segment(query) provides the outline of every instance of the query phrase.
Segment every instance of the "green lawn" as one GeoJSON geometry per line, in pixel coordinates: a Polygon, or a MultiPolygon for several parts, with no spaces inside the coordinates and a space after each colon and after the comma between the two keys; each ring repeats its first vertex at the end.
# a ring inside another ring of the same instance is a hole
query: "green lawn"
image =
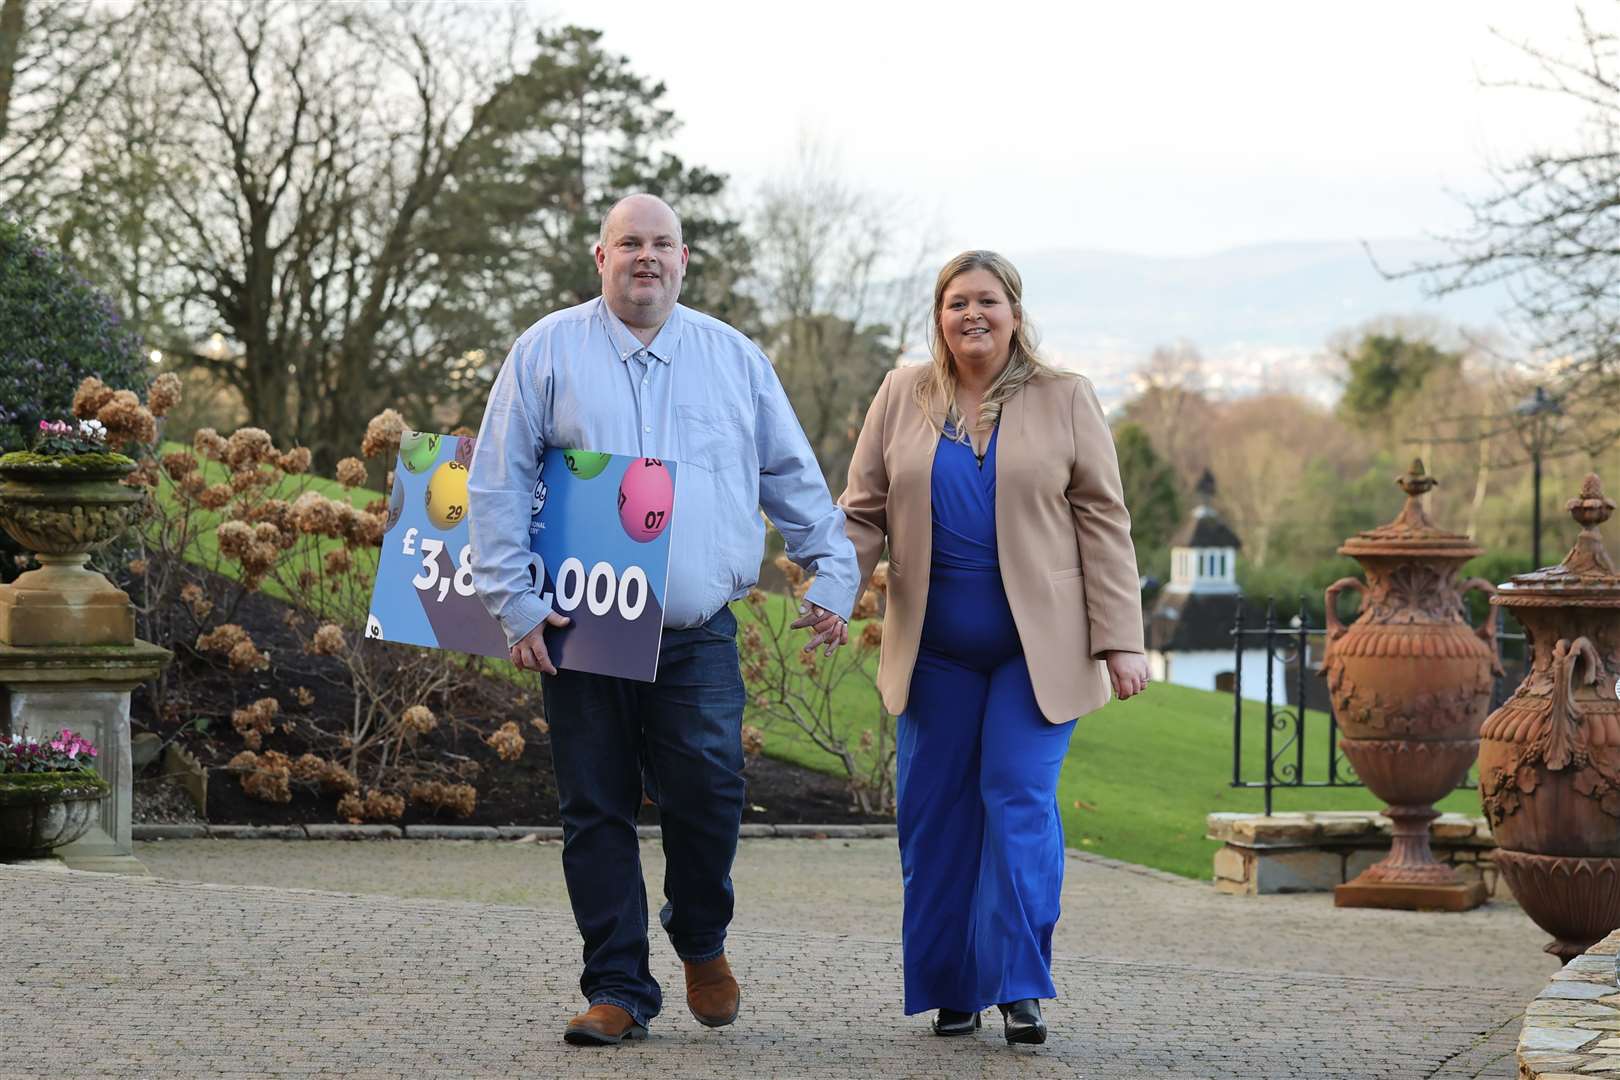
{"type": "MultiPolygon", "coordinates": [[[[1209,878],[1217,843],[1205,839],[1205,817],[1212,812],[1263,812],[1263,791],[1232,788],[1232,702],[1229,695],[1158,684],[1130,702],[1114,702],[1077,723],[1059,789],[1059,803],[1069,845],[1190,877],[1209,878]]],[[[1361,788],[1279,790],[1274,795],[1274,811],[1380,809],[1381,802],[1361,788]]],[[[790,727],[765,724],[767,755],[843,776],[842,764],[790,727]]],[[[838,714],[853,734],[876,723],[877,698],[864,679],[850,678],[834,696],[838,714]]],[[[1259,778],[1264,757],[1264,706],[1246,701],[1244,713],[1245,779],[1259,778]]],[[[1327,715],[1312,711],[1306,714],[1306,779],[1326,778],[1327,715]]],[[[1478,800],[1473,791],[1457,791],[1441,802],[1440,810],[1479,814],[1478,800]]],[[[769,614],[776,615],[786,598],[771,596],[769,614]]]]}
{"type": "MultiPolygon", "coordinates": [[[[1229,695],[1156,684],[1138,699],[1113,703],[1078,722],[1058,792],[1069,845],[1196,878],[1210,878],[1212,855],[1219,845],[1204,838],[1205,815],[1214,811],[1259,813],[1264,809],[1263,791],[1230,788],[1232,761],[1232,707],[1229,695]]],[[[1361,788],[1315,789],[1284,790],[1274,795],[1274,811],[1379,809],[1381,802],[1361,788]]],[[[1244,728],[1246,777],[1259,778],[1263,756],[1263,704],[1246,702],[1244,728]]],[[[1307,779],[1322,779],[1326,770],[1327,716],[1313,712],[1307,714],[1307,779]]],[[[1457,791],[1438,804],[1441,810],[1479,815],[1478,796],[1472,791],[1457,791]]]]}

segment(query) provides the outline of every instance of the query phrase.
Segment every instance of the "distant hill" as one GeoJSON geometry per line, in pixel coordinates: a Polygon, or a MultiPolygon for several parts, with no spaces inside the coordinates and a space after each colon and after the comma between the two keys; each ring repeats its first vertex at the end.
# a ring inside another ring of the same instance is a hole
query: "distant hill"
{"type": "MultiPolygon", "coordinates": [[[[1427,314],[1472,329],[1499,328],[1511,301],[1499,285],[1437,300],[1425,296],[1420,279],[1385,280],[1358,241],[1258,245],[1189,258],[1158,257],[1074,249],[1010,254],[1024,276],[1027,305],[1053,358],[1091,375],[1108,405],[1129,393],[1129,374],[1156,346],[1184,338],[1198,346],[1215,389],[1236,395],[1285,386],[1328,400],[1336,393],[1331,373],[1319,358],[1329,335],[1383,315],[1427,314]]],[[[1448,249],[1431,239],[1397,238],[1369,242],[1380,266],[1392,271],[1445,256],[1448,249]]]]}

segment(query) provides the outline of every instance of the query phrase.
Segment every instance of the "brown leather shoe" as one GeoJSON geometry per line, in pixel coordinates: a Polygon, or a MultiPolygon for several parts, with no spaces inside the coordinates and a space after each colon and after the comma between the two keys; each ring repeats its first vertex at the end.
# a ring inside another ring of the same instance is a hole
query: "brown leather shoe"
{"type": "Polygon", "coordinates": [[[739,1012],[740,990],[724,955],[702,963],[683,962],[687,989],[687,999],[690,1011],[701,1024],[711,1027],[725,1026],[735,1022],[739,1012]]]}
{"type": "Polygon", "coordinates": [[[647,1038],[647,1029],[636,1023],[628,1012],[619,1006],[604,1003],[592,1006],[587,1011],[572,1018],[565,1029],[564,1040],[571,1045],[590,1046],[615,1045],[625,1040],[647,1038]]]}

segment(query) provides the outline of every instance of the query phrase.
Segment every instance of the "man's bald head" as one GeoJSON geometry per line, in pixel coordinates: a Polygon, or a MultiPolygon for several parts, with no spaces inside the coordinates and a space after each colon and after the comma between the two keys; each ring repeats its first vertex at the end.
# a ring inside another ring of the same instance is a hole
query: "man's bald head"
{"type": "Polygon", "coordinates": [[[673,224],[673,233],[678,242],[682,242],[682,227],[679,217],[667,203],[657,196],[647,193],[634,193],[620,199],[609,209],[600,221],[598,244],[603,247],[607,246],[611,230],[617,214],[621,218],[626,216],[620,212],[639,209],[667,214],[669,219],[673,224]]]}
{"type": "Polygon", "coordinates": [[[650,194],[638,193],[619,200],[604,218],[594,260],[602,280],[604,300],[615,315],[648,343],[676,306],[687,265],[689,255],[683,242],[679,218],[664,201],[650,194]]]}

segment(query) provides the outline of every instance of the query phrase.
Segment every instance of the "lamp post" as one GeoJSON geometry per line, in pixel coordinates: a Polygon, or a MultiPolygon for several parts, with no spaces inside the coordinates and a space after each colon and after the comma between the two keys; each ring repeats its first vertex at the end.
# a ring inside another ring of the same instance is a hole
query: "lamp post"
{"type": "Polygon", "coordinates": [[[1532,397],[1520,403],[1515,409],[1516,415],[1529,418],[1531,435],[1530,448],[1533,470],[1532,541],[1532,568],[1541,568],[1541,502],[1542,456],[1546,422],[1541,417],[1562,415],[1562,410],[1556,399],[1547,395],[1543,387],[1537,386],[1532,397]]]}

